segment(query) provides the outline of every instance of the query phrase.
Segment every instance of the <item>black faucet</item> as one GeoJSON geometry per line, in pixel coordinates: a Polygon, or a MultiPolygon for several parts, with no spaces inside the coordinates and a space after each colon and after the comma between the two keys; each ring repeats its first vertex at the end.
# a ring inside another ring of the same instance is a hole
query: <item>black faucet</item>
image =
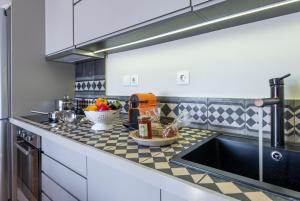
{"type": "Polygon", "coordinates": [[[290,76],[292,74],[288,74],[284,76],[283,77],[270,79],[269,81],[271,89],[271,98],[261,99],[259,99],[255,101],[255,105],[258,107],[271,106],[271,146],[276,148],[280,148],[284,147],[285,143],[284,138],[284,79],[290,76]]]}

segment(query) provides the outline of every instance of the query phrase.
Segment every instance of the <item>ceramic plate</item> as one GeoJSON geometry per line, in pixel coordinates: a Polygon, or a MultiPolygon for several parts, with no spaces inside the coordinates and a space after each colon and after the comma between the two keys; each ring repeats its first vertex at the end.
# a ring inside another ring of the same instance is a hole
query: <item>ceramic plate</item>
{"type": "Polygon", "coordinates": [[[163,138],[155,136],[154,135],[152,139],[144,139],[139,137],[139,135],[138,130],[134,130],[136,131],[131,131],[129,135],[134,141],[140,145],[147,146],[164,146],[172,144],[175,142],[176,142],[180,135],[181,134],[177,133],[177,136],[170,138],[163,138]]]}

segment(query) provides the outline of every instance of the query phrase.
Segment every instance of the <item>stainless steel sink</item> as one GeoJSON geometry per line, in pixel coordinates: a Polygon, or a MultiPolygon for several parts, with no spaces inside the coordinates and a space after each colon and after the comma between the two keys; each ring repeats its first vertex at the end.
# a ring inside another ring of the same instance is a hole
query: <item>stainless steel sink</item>
{"type": "Polygon", "coordinates": [[[239,137],[231,135],[215,135],[199,143],[175,156],[171,160],[171,162],[198,170],[204,171],[223,178],[233,180],[241,183],[245,183],[258,188],[279,194],[297,199],[300,199],[300,146],[287,146],[283,149],[277,149],[266,145],[271,144],[266,142],[263,151],[263,182],[259,182],[259,156],[257,139],[253,138],[239,137]]]}

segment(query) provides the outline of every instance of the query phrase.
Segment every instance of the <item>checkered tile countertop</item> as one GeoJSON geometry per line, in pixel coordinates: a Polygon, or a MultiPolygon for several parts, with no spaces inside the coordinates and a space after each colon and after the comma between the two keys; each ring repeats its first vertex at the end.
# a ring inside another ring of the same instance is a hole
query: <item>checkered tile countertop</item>
{"type": "Polygon", "coordinates": [[[181,152],[181,151],[190,147],[196,143],[216,133],[217,132],[192,128],[182,128],[180,131],[181,136],[177,143],[171,145],[166,147],[146,147],[138,145],[128,136],[128,131],[122,124],[126,119],[119,119],[115,121],[113,130],[96,132],[91,130],[91,123],[73,124],[59,124],[52,126],[48,123],[40,124],[21,118],[18,119],[21,120],[52,132],[86,145],[91,146],[118,156],[135,162],[173,176],[199,185],[226,195],[241,200],[263,201],[274,200],[287,200],[271,193],[261,191],[252,187],[235,183],[231,181],[227,181],[223,179],[214,176],[177,165],[169,162],[169,160],[172,156],[181,152]]]}

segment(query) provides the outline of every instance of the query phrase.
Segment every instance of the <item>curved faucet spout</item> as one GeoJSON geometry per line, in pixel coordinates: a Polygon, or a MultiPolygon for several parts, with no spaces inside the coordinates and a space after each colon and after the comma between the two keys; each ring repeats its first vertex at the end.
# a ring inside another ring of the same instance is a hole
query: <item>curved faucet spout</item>
{"type": "Polygon", "coordinates": [[[255,106],[260,107],[271,106],[269,105],[279,104],[281,102],[280,98],[268,98],[264,99],[259,99],[255,100],[255,106]]]}

